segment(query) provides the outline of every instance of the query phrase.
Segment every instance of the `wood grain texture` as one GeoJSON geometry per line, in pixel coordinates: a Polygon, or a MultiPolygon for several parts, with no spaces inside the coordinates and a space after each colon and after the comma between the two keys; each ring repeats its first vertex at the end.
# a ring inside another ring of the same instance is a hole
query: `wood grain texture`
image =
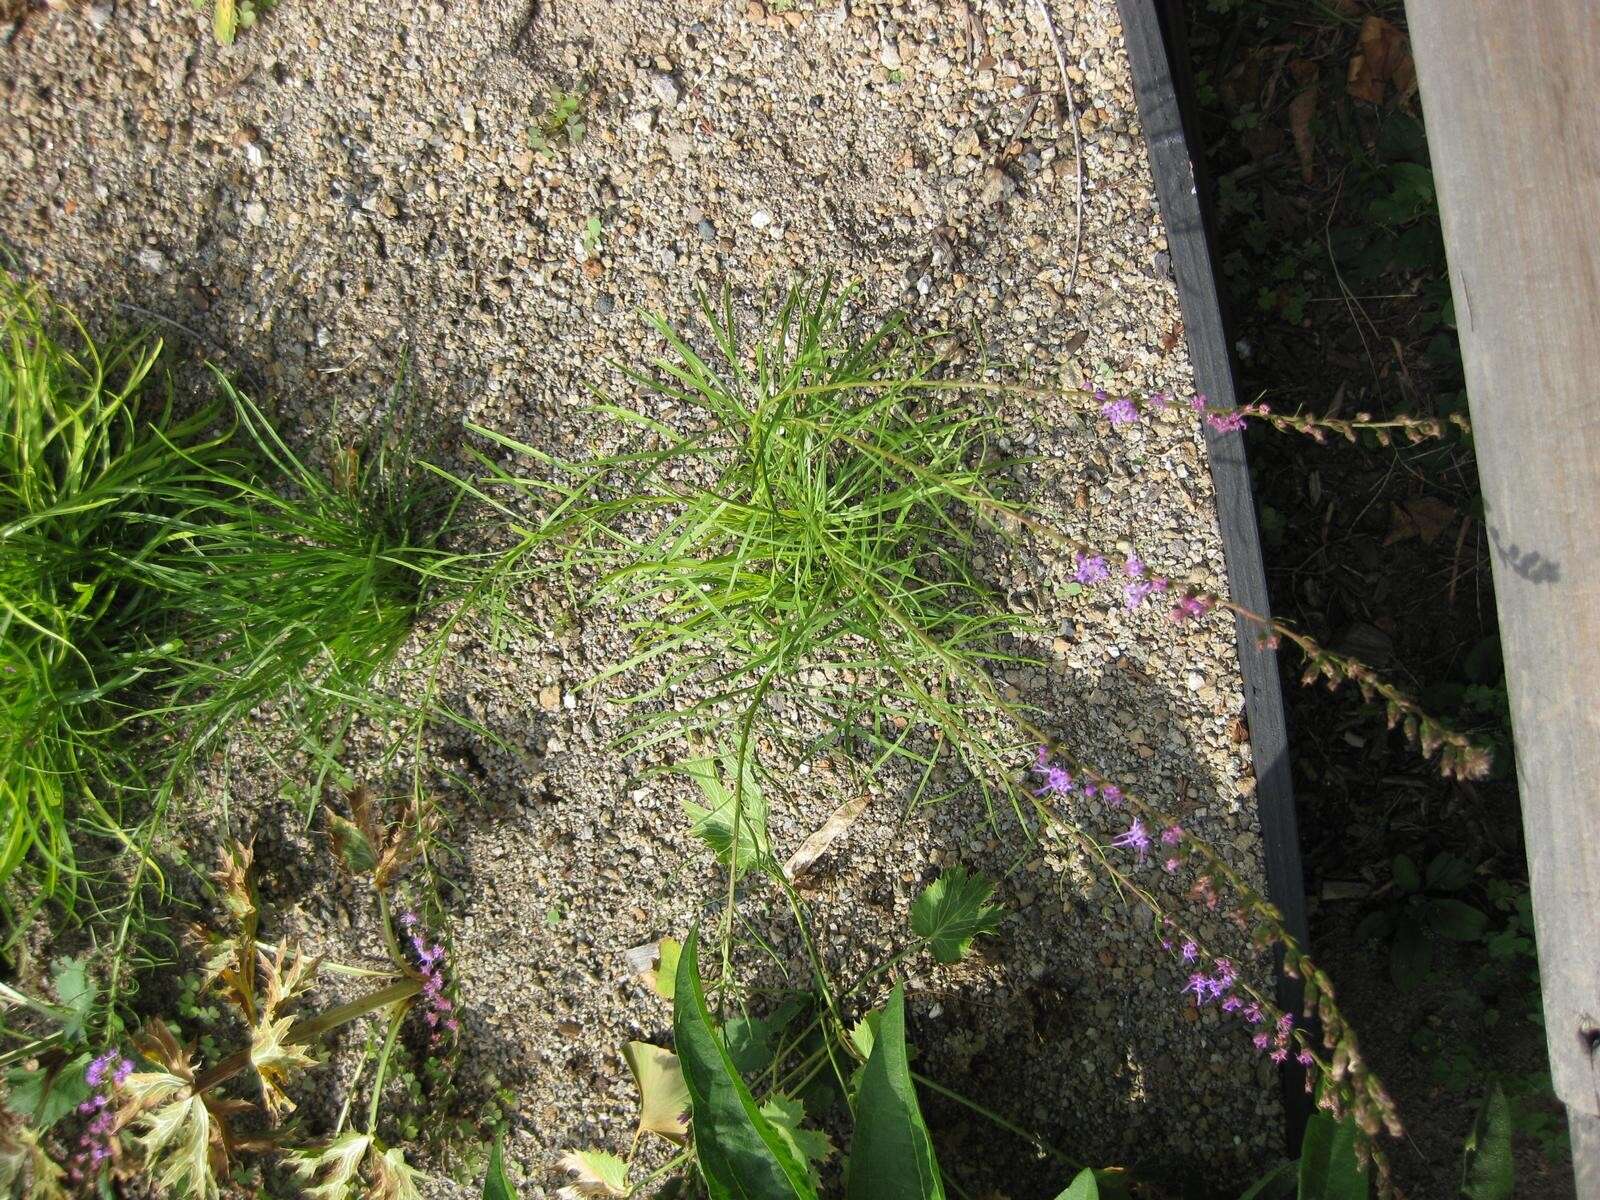
{"type": "MultiPolygon", "coordinates": [[[[1215,278],[1209,218],[1209,189],[1190,149],[1195,109],[1183,41],[1184,24],[1179,0],[1118,0],[1136,97],[1169,248],[1197,390],[1222,407],[1238,404],[1231,336],[1215,278]]],[[[1263,840],[1269,899],[1282,911],[1286,926],[1303,945],[1307,944],[1306,907],[1295,806],[1287,749],[1288,735],[1275,651],[1259,644],[1255,630],[1239,621],[1236,634],[1257,787],[1256,800],[1263,840]]],[[[1220,434],[1207,429],[1207,445],[1231,597],[1259,614],[1270,613],[1253,496],[1243,440],[1239,433],[1220,434]]],[[[1303,1070],[1291,1060],[1281,1073],[1290,1153],[1296,1153],[1309,1109],[1303,1083],[1303,1070]]],[[[1300,983],[1279,974],[1276,999],[1287,1012],[1300,1010],[1300,983]]]]}
{"type": "MultiPolygon", "coordinates": [[[[1584,1130],[1585,1154],[1600,1153],[1589,1118],[1600,1114],[1593,1045],[1600,1031],[1600,655],[1600,183],[1600,5],[1593,0],[1408,0],[1407,6],[1442,220],[1475,434],[1510,695],[1554,1090],[1584,1130]]],[[[1600,1194],[1594,1161],[1589,1163],[1587,1195],[1600,1194]]]]}

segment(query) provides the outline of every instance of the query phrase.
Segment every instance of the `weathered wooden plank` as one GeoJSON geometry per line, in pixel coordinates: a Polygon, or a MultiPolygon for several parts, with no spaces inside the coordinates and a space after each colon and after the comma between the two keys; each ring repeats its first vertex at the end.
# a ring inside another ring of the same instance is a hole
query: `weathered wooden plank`
{"type": "MultiPolygon", "coordinates": [[[[1188,78],[1181,4],[1174,0],[1118,0],[1135,91],[1172,263],[1197,389],[1225,407],[1239,402],[1226,315],[1215,279],[1203,163],[1192,158],[1193,94],[1188,78]]],[[[1287,927],[1304,945],[1307,941],[1305,893],[1287,745],[1288,737],[1276,653],[1259,642],[1255,628],[1239,623],[1237,640],[1256,781],[1256,804],[1264,842],[1269,898],[1282,911],[1287,927]]],[[[1270,609],[1245,448],[1241,434],[1207,431],[1207,445],[1225,551],[1230,596],[1247,607],[1265,615],[1270,609]]],[[[1301,1069],[1292,1059],[1281,1073],[1290,1147],[1296,1153],[1309,1108],[1301,1069]]],[[[1299,1011],[1301,998],[1300,983],[1279,974],[1276,998],[1287,1011],[1299,1011]]]]}
{"type": "MultiPolygon", "coordinates": [[[[1600,1114],[1594,1049],[1600,1030],[1600,704],[1600,355],[1600,5],[1593,0],[1409,0],[1407,5],[1441,213],[1475,431],[1513,718],[1551,1064],[1556,1091],[1574,1117],[1574,1156],[1600,1154],[1592,1118],[1600,1114]]],[[[1600,1194],[1600,1160],[1578,1161],[1587,1195],[1600,1194]]]]}

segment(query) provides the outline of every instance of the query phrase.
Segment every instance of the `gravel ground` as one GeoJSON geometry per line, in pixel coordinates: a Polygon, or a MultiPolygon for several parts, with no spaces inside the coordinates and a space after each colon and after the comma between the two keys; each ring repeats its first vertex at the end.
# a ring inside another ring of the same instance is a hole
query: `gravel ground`
{"type": "MultiPolygon", "coordinates": [[[[160,315],[273,402],[299,435],[368,421],[404,360],[414,394],[449,428],[468,418],[561,453],[583,452],[596,437],[582,383],[618,381],[604,360],[641,361],[656,348],[635,309],[660,309],[686,322],[697,286],[753,297],[770,281],[825,269],[861,286],[869,310],[906,309],[917,328],[962,330],[963,344],[1036,383],[1092,377],[1109,389],[1185,391],[1192,384],[1113,0],[1054,6],[1082,116],[1086,202],[1077,293],[1070,294],[1075,158],[1046,31],[1020,1],[826,5],[665,0],[459,0],[456,4],[288,0],[230,49],[215,47],[185,0],[127,0],[35,13],[6,34],[0,150],[0,238],[63,298],[103,317],[160,315]],[[556,88],[584,92],[585,139],[546,159],[526,139],[537,108],[556,88]]],[[[716,893],[716,876],[687,837],[678,785],[642,776],[653,760],[608,752],[620,709],[576,686],[625,650],[612,617],[534,594],[528,611],[549,634],[500,645],[462,635],[445,690],[515,749],[438,734],[433,755],[477,784],[478,802],[450,801],[452,944],[469,1026],[457,1077],[468,1098],[510,1088],[518,1111],[506,1149],[530,1196],[553,1195],[561,1151],[591,1145],[626,1152],[635,1116],[621,1042],[665,1035],[668,1012],[624,967],[624,949],[686,928],[716,893]]],[[[1008,874],[1002,933],[968,964],[910,968],[912,1029],[923,1069],[1094,1162],[1177,1161],[1235,1178],[1270,1159],[1282,1141],[1277,1091],[1237,1026],[1180,1004],[1181,971],[1155,950],[1138,916],[1072,855],[1052,849],[1008,874]]],[[[1232,627],[1217,619],[1192,632],[1068,588],[1069,564],[1019,551],[984,564],[1038,623],[1047,668],[1008,680],[1105,771],[1177,809],[1260,886],[1263,872],[1232,627]]],[[[1014,449],[1038,456],[1021,481],[1038,510],[1073,534],[1139,551],[1158,571],[1222,579],[1223,559],[1200,435],[1184,423],[1118,430],[1062,401],[1010,405],[1014,449]]],[[[902,820],[887,786],[808,881],[827,950],[845,973],[901,934],[911,898],[942,863],[1007,872],[1019,851],[968,796],[902,820]]],[[[232,804],[199,811],[184,833],[201,846],[229,819],[258,832],[270,893],[315,946],[378,953],[372,919],[327,878],[325,856],[245,748],[206,783],[232,804]]],[[[934,1107],[946,1168],[968,1188],[1053,1196],[1023,1147],[934,1107]]],[[[779,850],[793,849],[845,795],[840,764],[818,760],[772,823],[779,850]]]]}

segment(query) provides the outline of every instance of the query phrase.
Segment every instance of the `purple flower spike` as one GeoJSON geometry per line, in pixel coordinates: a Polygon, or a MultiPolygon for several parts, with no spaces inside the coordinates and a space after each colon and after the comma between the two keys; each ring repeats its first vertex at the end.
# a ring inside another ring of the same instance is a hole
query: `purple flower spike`
{"type": "Polygon", "coordinates": [[[1199,949],[1197,944],[1192,939],[1184,942],[1181,948],[1181,955],[1184,962],[1194,962],[1198,957],[1199,949]]]}
{"type": "Polygon", "coordinates": [[[1112,807],[1122,807],[1124,796],[1122,789],[1116,784],[1103,784],[1100,789],[1101,798],[1112,807]]]}
{"type": "Polygon", "coordinates": [[[1060,767],[1052,765],[1044,771],[1045,782],[1035,793],[1036,797],[1053,794],[1058,795],[1068,795],[1074,788],[1074,781],[1069,772],[1060,767]]]}
{"type": "MultiPolygon", "coordinates": [[[[1101,403],[1101,413],[1114,427],[1138,422],[1139,417],[1138,409],[1134,401],[1126,397],[1121,397],[1101,403]]],[[[1097,398],[1102,395],[1105,393],[1097,393],[1097,398]]]]}
{"type": "Polygon", "coordinates": [[[1189,401],[1190,407],[1196,412],[1205,413],[1209,403],[1206,394],[1195,394],[1189,401]]]}
{"type": "Polygon", "coordinates": [[[1235,432],[1244,429],[1246,422],[1246,418],[1242,410],[1236,410],[1228,412],[1214,412],[1208,413],[1205,419],[1212,429],[1220,433],[1235,432]]]}
{"type": "Polygon", "coordinates": [[[1074,577],[1077,582],[1086,586],[1102,582],[1110,576],[1105,557],[1098,555],[1087,556],[1080,551],[1075,553],[1075,570],[1074,577]]]}
{"type": "Polygon", "coordinates": [[[1211,602],[1204,597],[1193,595],[1184,595],[1171,610],[1169,616],[1174,623],[1181,623],[1186,620],[1197,619],[1205,615],[1211,609],[1211,602]]]}
{"type": "Polygon", "coordinates": [[[1142,865],[1147,859],[1152,842],[1148,830],[1141,819],[1135,818],[1127,831],[1112,840],[1110,845],[1117,848],[1136,850],[1138,864],[1142,865]]]}

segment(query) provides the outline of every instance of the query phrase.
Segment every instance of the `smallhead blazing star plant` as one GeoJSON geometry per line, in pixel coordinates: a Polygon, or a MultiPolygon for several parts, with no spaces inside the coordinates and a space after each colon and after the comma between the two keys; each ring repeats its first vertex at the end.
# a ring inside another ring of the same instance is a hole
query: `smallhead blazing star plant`
{"type": "MultiPolygon", "coordinates": [[[[694,823],[727,869],[714,991],[737,996],[733,967],[741,879],[754,869],[771,879],[804,927],[804,914],[782,871],[770,870],[761,746],[783,745],[796,758],[835,744],[865,752],[870,774],[896,762],[916,769],[909,808],[925,801],[935,765],[949,764],[987,799],[994,819],[1011,810],[1025,839],[1036,829],[1074,847],[1117,888],[1153,913],[1153,947],[1185,968],[1172,1002],[1215,1007],[1236,1021],[1241,1047],[1303,1068],[1320,1109],[1352,1130],[1354,1152],[1388,1190],[1388,1165],[1378,1134],[1400,1134],[1399,1114],[1339,1010],[1332,983],[1285,927],[1282,915],[1239,876],[1216,850],[1142,795],[1135,779],[1112,779],[1095,766],[1096,747],[1062,745],[995,683],[996,671],[1033,662],[1018,647],[1029,626],[969,564],[976,535],[1045,542],[1069,553],[1072,580],[1082,589],[1109,589],[1128,610],[1158,604],[1175,626],[1194,627],[1226,615],[1272,646],[1292,646],[1305,657],[1305,681],[1350,682],[1447,775],[1477,779],[1489,769],[1487,751],[1436,720],[1378,673],[1280,620],[1250,612],[1202,581],[1164,570],[1154,556],[1085,544],[1024,509],[996,452],[1002,427],[987,397],[1043,394],[1039,389],[960,377],[897,319],[872,326],[826,281],[792,287],[753,339],[741,332],[730,297],[701,305],[714,352],[703,355],[662,317],[651,321],[668,351],[647,369],[618,368],[644,400],[638,409],[607,395],[597,407],[625,446],[613,455],[569,462],[482,429],[478,432],[533,464],[525,475],[483,458],[482,490],[537,509],[532,525],[559,553],[571,589],[615,609],[637,642],[632,658],[591,680],[592,687],[651,668],[676,685],[701,682],[710,694],[688,705],[662,705],[667,689],[647,682],[627,696],[635,715],[629,744],[725,742],[717,789],[694,823]],[[1305,996],[1301,1013],[1282,1012],[1195,931],[1199,912],[1223,914],[1261,950],[1275,947],[1305,996]],[[806,747],[787,743],[778,708],[807,712],[825,731],[806,747]],[[845,693],[818,686],[816,668],[845,658],[859,682],[845,693]],[[650,416],[652,400],[670,400],[692,427],[670,426],[650,416]]],[[[1308,436],[1416,440],[1444,435],[1446,424],[1428,419],[1336,419],[1276,413],[1265,403],[1222,409],[1203,398],[1114,396],[1088,382],[1074,393],[1105,421],[1108,437],[1137,422],[1195,420],[1222,434],[1257,423],[1308,436]]],[[[783,1089],[760,1100],[725,1061],[701,1082],[684,1062],[692,1140],[673,1162],[692,1160],[715,1196],[728,1162],[715,1134],[717,1115],[736,1107],[773,1160],[762,1162],[804,1197],[813,1163],[785,1128],[783,1089]]],[[[823,984],[802,1006],[823,1043],[809,1069],[830,1071],[848,1094],[849,1029],[837,997],[823,984]]],[[[631,1164],[591,1151],[571,1160],[574,1194],[631,1195],[631,1164]]],[[[694,1038],[712,1055],[718,1035],[675,1020],[680,1060],[694,1038]]],[[[687,1002],[682,964],[700,943],[696,932],[679,962],[676,1005],[687,1002]]],[[[814,976],[827,975],[807,940],[814,976]]],[[[859,1137],[867,1116],[853,1104],[859,1137]]]]}

